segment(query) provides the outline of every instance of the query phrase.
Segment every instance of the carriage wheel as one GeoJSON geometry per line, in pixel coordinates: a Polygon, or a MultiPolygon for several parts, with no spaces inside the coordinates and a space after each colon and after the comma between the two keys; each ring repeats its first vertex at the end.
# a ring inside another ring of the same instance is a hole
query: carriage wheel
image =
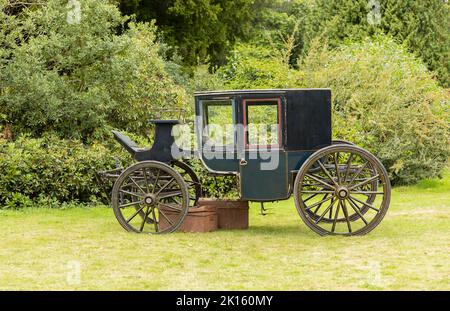
{"type": "MultiPolygon", "coordinates": [[[[325,167],[329,167],[332,171],[334,168],[334,159],[332,155],[327,157],[321,159],[321,160],[325,167]]],[[[377,192],[377,182],[378,181],[374,180],[365,186],[365,190],[370,191],[377,192]]],[[[336,145],[340,144],[356,146],[351,142],[344,140],[333,140],[331,145],[336,145]]],[[[320,220],[324,222],[332,223],[334,220],[331,214],[327,214],[320,220]]],[[[365,202],[369,204],[373,203],[376,197],[376,194],[371,194],[365,198],[365,202]]],[[[308,215],[316,221],[320,216],[314,213],[313,214],[313,210],[307,210],[308,215]]],[[[354,221],[360,218],[359,214],[355,213],[349,216],[349,221],[354,221]]],[[[360,211],[360,215],[364,215],[370,208],[363,204],[360,211]]],[[[345,174],[346,166],[344,165],[340,165],[339,168],[341,174],[345,174]]],[[[368,165],[368,170],[364,172],[375,172],[371,167],[370,162],[368,165]]],[[[337,222],[343,222],[347,220],[343,217],[336,219],[337,222]]],[[[362,177],[357,179],[360,182],[362,177]]],[[[316,165],[317,169],[321,168],[317,165],[316,165]]],[[[352,171],[356,171],[356,169],[352,168],[352,171]]],[[[365,177],[369,178],[372,176],[367,176],[365,177]]]]}
{"type": "Polygon", "coordinates": [[[164,163],[153,161],[143,161],[135,164],[126,169],[115,182],[112,192],[112,206],[116,217],[123,228],[130,232],[158,234],[161,233],[168,233],[177,230],[182,223],[188,211],[189,205],[189,193],[188,188],[181,175],[172,168],[164,163]]]}
{"type": "Polygon", "coordinates": [[[173,161],[172,165],[175,169],[182,177],[187,184],[189,189],[189,199],[190,201],[189,206],[192,207],[197,205],[199,199],[202,195],[202,191],[200,182],[196,174],[189,165],[179,161],[173,161]]]}
{"type": "Polygon", "coordinates": [[[356,146],[340,144],[327,147],[317,151],[307,159],[300,169],[295,180],[294,195],[296,206],[300,216],[307,226],[317,233],[322,234],[363,235],[374,229],[380,222],[386,213],[389,206],[391,188],[387,173],[380,161],[370,153],[356,146]]]}

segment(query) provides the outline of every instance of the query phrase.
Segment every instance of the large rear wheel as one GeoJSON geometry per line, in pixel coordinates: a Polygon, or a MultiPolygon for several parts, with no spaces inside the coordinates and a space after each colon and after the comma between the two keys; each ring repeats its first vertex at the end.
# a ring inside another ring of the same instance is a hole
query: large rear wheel
{"type": "Polygon", "coordinates": [[[363,235],[374,229],[381,221],[389,208],[391,188],[387,172],[379,160],[369,152],[356,146],[340,144],[327,147],[317,151],[307,159],[298,172],[294,186],[294,195],[296,206],[300,216],[307,226],[319,234],[363,235]]]}

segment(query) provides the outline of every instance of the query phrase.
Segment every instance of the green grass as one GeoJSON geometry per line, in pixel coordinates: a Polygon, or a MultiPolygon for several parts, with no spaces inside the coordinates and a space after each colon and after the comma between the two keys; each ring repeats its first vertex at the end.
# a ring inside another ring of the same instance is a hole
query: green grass
{"type": "Polygon", "coordinates": [[[447,171],[444,180],[425,181],[415,186],[394,188],[391,207],[383,222],[369,235],[361,237],[319,237],[302,224],[292,200],[269,204],[271,215],[259,216],[259,204],[251,205],[250,229],[243,231],[221,231],[204,234],[175,233],[170,235],[152,236],[127,233],[119,226],[110,209],[102,207],[88,209],[78,208],[64,210],[34,209],[19,211],[0,211],[0,289],[7,290],[171,290],[333,290],[450,290],[450,175],[447,171]],[[80,264],[80,282],[73,281],[73,262],[80,264]]]}

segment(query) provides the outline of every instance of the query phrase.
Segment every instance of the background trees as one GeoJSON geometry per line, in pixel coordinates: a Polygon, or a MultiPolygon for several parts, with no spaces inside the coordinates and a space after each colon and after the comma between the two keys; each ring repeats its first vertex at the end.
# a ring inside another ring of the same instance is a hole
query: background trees
{"type": "Polygon", "coordinates": [[[327,41],[331,47],[338,47],[345,39],[360,40],[366,36],[381,33],[388,34],[395,38],[397,42],[406,44],[409,51],[418,55],[431,71],[435,71],[441,84],[447,87],[450,85],[450,62],[449,58],[450,50],[450,8],[447,2],[442,0],[423,0],[419,1],[411,0],[400,1],[390,0],[338,0],[334,1],[320,0],[309,1],[308,7],[311,13],[305,17],[305,21],[310,24],[304,37],[306,42],[304,47],[307,49],[312,39],[318,36],[322,39],[327,41]]]}
{"type": "Polygon", "coordinates": [[[171,53],[178,52],[182,57],[184,64],[191,66],[206,62],[213,66],[221,65],[225,63],[228,53],[235,41],[248,35],[250,29],[260,0],[237,0],[233,1],[221,0],[170,0],[166,1],[136,0],[130,1],[120,0],[120,9],[126,14],[135,14],[138,21],[149,21],[154,20],[161,32],[165,42],[175,49],[171,53]]]}

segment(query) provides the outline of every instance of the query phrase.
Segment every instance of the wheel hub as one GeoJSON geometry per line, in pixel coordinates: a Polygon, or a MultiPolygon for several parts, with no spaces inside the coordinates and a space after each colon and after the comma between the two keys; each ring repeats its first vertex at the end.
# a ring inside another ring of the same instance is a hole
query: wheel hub
{"type": "Polygon", "coordinates": [[[155,202],[155,197],[153,195],[149,194],[150,195],[146,195],[144,198],[144,203],[148,205],[153,205],[155,202]]]}
{"type": "Polygon", "coordinates": [[[339,199],[344,199],[348,197],[349,193],[348,189],[345,187],[338,187],[336,190],[336,194],[339,199]]]}

